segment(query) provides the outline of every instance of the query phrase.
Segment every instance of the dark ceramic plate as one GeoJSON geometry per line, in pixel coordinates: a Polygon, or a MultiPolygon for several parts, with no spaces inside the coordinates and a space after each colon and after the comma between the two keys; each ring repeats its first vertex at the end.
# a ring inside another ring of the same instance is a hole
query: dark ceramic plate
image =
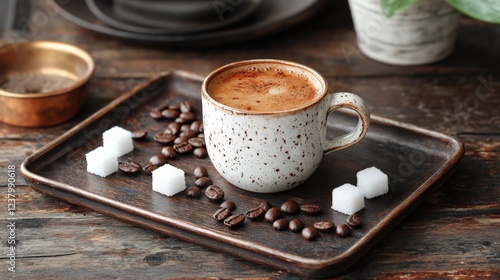
{"type": "MultiPolygon", "coordinates": [[[[169,16],[181,18],[194,18],[204,16],[208,13],[214,12],[214,1],[212,0],[160,0],[162,1],[154,0],[112,0],[116,6],[125,7],[137,10],[140,13],[148,13],[163,14],[169,16]]],[[[217,5],[231,4],[231,6],[235,6],[243,4],[244,0],[237,2],[223,2],[215,3],[217,5]]]]}
{"type": "MultiPolygon", "coordinates": [[[[231,12],[222,13],[220,9],[220,16],[210,2],[204,1],[208,3],[209,10],[205,14],[201,14],[194,18],[190,16],[186,17],[182,16],[181,11],[178,11],[176,17],[172,14],[139,10],[137,8],[125,5],[125,3],[115,3],[110,0],[86,0],[88,8],[96,17],[108,25],[112,27],[126,31],[147,34],[182,34],[207,31],[228,26],[237,22],[252,14],[259,6],[262,0],[251,0],[243,1],[240,5],[236,5],[231,12]]],[[[155,2],[160,4],[167,2],[155,2]]]]}
{"type": "MultiPolygon", "coordinates": [[[[177,103],[186,100],[192,102],[200,119],[200,89],[202,79],[184,72],[176,72],[154,78],[120,97],[78,125],[26,159],[22,165],[21,171],[29,185],[38,191],[71,203],[87,207],[125,221],[175,237],[231,254],[262,264],[310,277],[328,277],[341,273],[362,256],[417,206],[427,194],[439,186],[463,155],[463,146],[458,140],[443,134],[374,116],[366,137],[353,147],[326,156],[313,176],[297,188],[286,192],[271,194],[257,194],[238,189],[223,180],[211,164],[209,159],[199,159],[189,154],[169,162],[185,171],[188,187],[194,184],[193,168],[200,165],[206,166],[213,181],[225,191],[227,200],[233,200],[238,206],[234,213],[243,213],[266,199],[273,205],[278,206],[288,199],[296,199],[299,203],[314,202],[325,210],[321,216],[298,215],[308,226],[319,220],[330,220],[337,224],[345,222],[346,216],[330,209],[332,189],[345,183],[356,184],[356,171],[375,165],[388,174],[390,182],[390,192],[383,196],[366,201],[366,207],[358,213],[365,224],[348,238],[342,238],[330,233],[321,234],[316,241],[306,241],[301,235],[289,231],[277,232],[267,222],[246,220],[242,228],[230,229],[210,217],[218,208],[218,204],[211,202],[203,196],[199,199],[188,198],[183,192],[171,197],[164,196],[151,190],[151,177],[144,173],[137,176],[127,176],[118,172],[104,179],[86,172],[85,154],[102,143],[101,132],[116,124],[130,130],[145,129],[152,135],[164,129],[167,123],[149,118],[149,111],[167,102],[177,103]]],[[[328,132],[330,137],[351,129],[357,120],[355,115],[341,112],[330,116],[328,132]]],[[[161,149],[160,145],[150,140],[135,143],[135,150],[123,157],[144,163],[161,149]]]]}
{"type": "Polygon", "coordinates": [[[86,1],[76,0],[67,1],[63,0],[54,1],[61,7],[61,14],[67,19],[80,26],[96,32],[116,37],[144,43],[158,44],[166,46],[201,47],[221,45],[246,41],[265,36],[292,26],[310,17],[318,11],[327,2],[324,0],[281,0],[263,1],[251,15],[240,22],[225,28],[205,32],[186,34],[150,34],[133,32],[110,27],[100,20],[91,12],[86,4],[86,1]]]}

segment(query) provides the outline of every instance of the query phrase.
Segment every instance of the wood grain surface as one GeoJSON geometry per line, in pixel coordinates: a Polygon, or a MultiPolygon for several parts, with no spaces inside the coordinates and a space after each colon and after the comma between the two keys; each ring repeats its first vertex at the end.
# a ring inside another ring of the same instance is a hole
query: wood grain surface
{"type": "MultiPolygon", "coordinates": [[[[89,89],[89,97],[82,112],[74,119],[58,126],[36,129],[21,128],[0,124],[0,204],[3,225],[8,225],[7,172],[9,164],[18,167],[26,157],[78,123],[86,117],[155,73],[172,69],[180,69],[204,75],[219,66],[234,61],[252,58],[268,58],[287,59],[311,66],[324,75],[333,91],[350,91],[358,94],[366,100],[373,114],[457,136],[465,145],[465,155],[449,179],[379,243],[339,277],[345,279],[394,278],[424,279],[435,278],[472,279],[500,278],[498,233],[500,228],[500,67],[500,26],[482,23],[468,18],[462,18],[455,52],[447,59],[434,64],[412,67],[398,67],[380,64],[363,56],[357,48],[351,19],[346,1],[333,1],[312,19],[278,34],[243,44],[212,48],[169,48],[142,45],[112,38],[85,30],[67,21],[47,7],[42,0],[33,5],[40,17],[44,13],[48,21],[37,21],[33,32],[24,35],[29,39],[51,39],[76,44],[89,51],[96,61],[97,70],[89,89]]],[[[38,279],[225,278],[261,278],[298,279],[297,275],[259,265],[187,242],[127,224],[110,217],[51,198],[30,189],[17,171],[16,190],[16,273],[8,272],[8,231],[4,228],[1,239],[4,246],[1,278],[38,279]]]]}

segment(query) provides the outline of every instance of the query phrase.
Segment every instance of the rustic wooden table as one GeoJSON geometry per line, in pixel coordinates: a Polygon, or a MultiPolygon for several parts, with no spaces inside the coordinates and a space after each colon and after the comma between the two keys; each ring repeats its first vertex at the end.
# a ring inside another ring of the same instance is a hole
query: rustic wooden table
{"type": "Polygon", "coordinates": [[[156,72],[173,69],[180,69],[204,75],[220,65],[239,60],[254,58],[273,58],[291,60],[311,66],[324,75],[334,91],[350,91],[360,94],[370,106],[373,114],[457,136],[465,145],[465,155],[456,168],[454,175],[447,181],[395,229],[340,277],[350,279],[385,278],[500,278],[500,161],[500,26],[481,23],[467,18],[462,19],[455,52],[442,62],[416,67],[398,67],[381,64],[364,57],[357,48],[350,13],[345,1],[334,1],[313,18],[297,26],[265,38],[241,44],[214,48],[172,48],[148,46],[112,38],[83,29],[46,9],[39,3],[34,6],[39,12],[32,30],[23,34],[31,39],[52,39],[76,44],[89,51],[96,60],[97,70],[89,88],[89,96],[82,112],[74,119],[61,125],[40,129],[21,128],[0,124],[0,203],[2,226],[2,244],[8,248],[8,237],[15,234],[15,272],[8,271],[8,250],[3,250],[1,278],[12,277],[22,279],[185,278],[298,278],[293,274],[259,265],[154,232],[130,225],[98,213],[59,201],[32,190],[18,172],[23,159],[103,106],[156,72]],[[15,231],[9,230],[7,187],[9,166],[15,166],[16,174],[15,201],[15,231]]]}

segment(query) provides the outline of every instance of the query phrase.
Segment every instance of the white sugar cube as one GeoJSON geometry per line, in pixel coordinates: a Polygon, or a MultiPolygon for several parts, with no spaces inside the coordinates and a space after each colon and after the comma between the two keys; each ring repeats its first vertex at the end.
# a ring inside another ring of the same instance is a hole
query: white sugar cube
{"type": "Polygon", "coordinates": [[[86,154],[87,168],[87,172],[103,177],[105,177],[117,171],[118,169],[118,163],[117,158],[114,153],[111,152],[107,149],[101,146],[86,154]]]}
{"type": "Polygon", "coordinates": [[[184,173],[185,172],[178,168],[168,164],[166,164],[152,171],[152,185],[153,191],[155,191],[168,196],[172,196],[186,189],[184,173]]]}
{"type": "Polygon", "coordinates": [[[360,189],[353,185],[348,183],[335,188],[332,192],[332,204],[331,208],[339,212],[349,215],[353,214],[359,211],[364,208],[365,204],[364,203],[364,196],[360,189]]]}
{"type": "Polygon", "coordinates": [[[388,176],[379,169],[375,167],[371,167],[360,171],[356,174],[357,178],[357,187],[360,188],[366,198],[369,199],[382,195],[387,193],[389,189],[388,182],[388,176]]]}
{"type": "Polygon", "coordinates": [[[118,157],[123,155],[132,151],[134,147],[133,144],[132,136],[131,132],[120,127],[116,126],[104,132],[102,136],[103,138],[103,146],[108,149],[112,152],[118,157]]]}

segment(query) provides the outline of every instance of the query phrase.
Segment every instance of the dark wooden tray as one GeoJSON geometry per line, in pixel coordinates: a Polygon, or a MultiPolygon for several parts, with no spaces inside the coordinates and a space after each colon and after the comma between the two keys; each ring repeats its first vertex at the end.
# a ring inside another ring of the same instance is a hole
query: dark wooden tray
{"type": "MultiPolygon", "coordinates": [[[[374,116],[366,137],[358,144],[348,149],[326,156],[316,173],[302,185],[290,191],[273,194],[255,194],[238,189],[223,180],[215,170],[208,159],[199,159],[189,154],[169,162],[185,171],[188,187],[194,183],[192,172],[195,166],[206,165],[212,180],[226,192],[226,198],[235,201],[238,207],[234,212],[243,213],[264,199],[276,206],[291,198],[301,202],[313,202],[324,208],[324,214],[315,217],[299,215],[308,225],[320,220],[329,220],[342,224],[347,216],[330,209],[332,189],[344,183],[356,184],[356,172],[367,167],[376,166],[388,174],[390,179],[390,192],[383,196],[366,201],[366,207],[359,213],[364,223],[362,228],[354,230],[351,237],[341,238],[333,234],[321,234],[316,241],[307,241],[298,234],[289,231],[277,232],[267,222],[246,220],[242,228],[230,229],[212,219],[212,213],[218,209],[218,204],[210,202],[205,196],[199,199],[188,198],[182,193],[169,197],[151,191],[151,177],[144,173],[136,176],[128,176],[117,172],[104,179],[86,172],[85,153],[102,144],[101,133],[116,124],[130,130],[147,129],[151,138],[154,133],[163,130],[167,122],[154,120],[149,117],[149,111],[163,103],[188,100],[195,104],[195,109],[201,121],[200,89],[202,78],[183,72],[172,72],[157,76],[131,90],[26,159],[22,165],[21,171],[29,185],[38,191],[71,203],[87,207],[119,219],[178,238],[256,262],[310,277],[326,277],[338,274],[345,270],[364,254],[418,205],[428,193],[440,185],[463,154],[463,145],[455,138],[432,131],[374,116]]],[[[135,142],[135,151],[123,156],[144,163],[162,147],[150,139],[142,142],[135,142]]],[[[328,134],[331,136],[350,129],[357,119],[353,114],[341,112],[330,116],[335,122],[329,122],[328,134]]]]}

